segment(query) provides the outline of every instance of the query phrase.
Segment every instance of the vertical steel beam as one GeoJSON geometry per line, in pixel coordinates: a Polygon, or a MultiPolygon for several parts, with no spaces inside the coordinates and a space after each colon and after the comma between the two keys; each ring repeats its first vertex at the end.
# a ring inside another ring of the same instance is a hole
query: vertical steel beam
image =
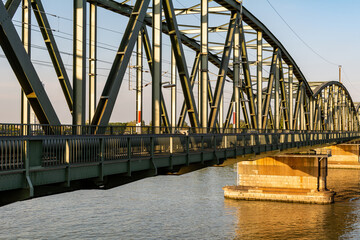
{"type": "Polygon", "coordinates": [[[279,56],[277,62],[276,61],[275,79],[275,85],[274,92],[275,98],[274,113],[275,125],[275,129],[279,129],[280,125],[280,103],[279,99],[280,81],[280,70],[280,62],[282,61],[281,56],[281,52],[279,52],[279,56]]]}
{"type": "Polygon", "coordinates": [[[284,124],[283,129],[287,129],[288,130],[290,129],[289,124],[289,118],[288,105],[288,101],[286,91],[284,76],[283,69],[283,63],[281,59],[279,59],[279,80],[281,95],[281,107],[282,111],[280,111],[282,114],[283,122],[284,124]]]}
{"type": "Polygon", "coordinates": [[[153,61],[152,66],[153,70],[152,71],[152,124],[154,132],[152,132],[156,134],[160,133],[161,119],[161,89],[162,73],[161,75],[162,67],[162,55],[161,57],[162,51],[162,0],[153,0],[152,17],[153,15],[152,39],[152,45],[153,43],[152,50],[153,55],[152,58],[153,61]]]}
{"type": "Polygon", "coordinates": [[[177,87],[176,74],[177,76],[176,67],[176,61],[173,49],[171,52],[171,82],[172,86],[171,91],[171,125],[172,133],[174,133],[176,126],[176,100],[177,98],[176,93],[177,87]]]}
{"type": "Polygon", "coordinates": [[[250,70],[249,64],[245,37],[245,32],[243,27],[243,23],[241,21],[240,26],[240,31],[241,51],[241,60],[243,68],[244,74],[245,86],[245,92],[249,101],[249,107],[251,122],[251,127],[253,128],[257,128],[257,121],[255,103],[253,92],[252,85],[250,70]]]}
{"type": "Polygon", "coordinates": [[[323,90],[324,92],[324,118],[325,130],[329,130],[328,127],[329,123],[328,125],[328,96],[329,98],[328,93],[328,87],[327,87],[323,90]]]}
{"type": "Polygon", "coordinates": [[[89,121],[90,123],[95,113],[96,107],[96,97],[97,75],[97,7],[96,3],[90,3],[90,24],[89,29],[90,33],[89,46],[89,121]]]}
{"type": "Polygon", "coordinates": [[[29,101],[32,108],[41,124],[59,125],[60,122],[45,91],[41,82],[30,60],[18,34],[2,1],[0,1],[0,44],[17,78],[29,101]]]}
{"type": "Polygon", "coordinates": [[[223,115],[224,111],[224,95],[222,95],[221,98],[219,108],[219,120],[218,118],[220,131],[221,132],[223,131],[224,123],[223,115]]]}
{"type": "Polygon", "coordinates": [[[272,96],[274,79],[275,77],[276,65],[278,60],[279,54],[279,50],[280,49],[276,48],[273,53],[272,59],[269,76],[268,84],[266,92],[265,99],[263,100],[262,113],[263,121],[262,126],[265,130],[267,128],[268,116],[270,110],[271,112],[270,104],[272,96]]]}
{"type": "Polygon", "coordinates": [[[208,125],[208,0],[201,0],[201,70],[199,76],[201,75],[201,88],[200,92],[201,104],[199,105],[200,119],[202,130],[206,132],[206,129],[208,125]]]}
{"type": "Polygon", "coordinates": [[[289,124],[290,130],[292,130],[294,129],[293,122],[293,88],[293,66],[291,65],[289,65],[288,74],[289,93],[289,124]]]}
{"type": "MultiPolygon", "coordinates": [[[[153,68],[152,65],[153,62],[152,57],[152,51],[151,46],[150,39],[147,32],[146,26],[144,25],[141,31],[143,44],[144,45],[145,53],[148,63],[151,74],[152,75],[153,68]]],[[[168,134],[169,132],[169,120],[165,103],[162,92],[161,93],[161,116],[163,125],[166,127],[165,130],[168,134]]]]}
{"type": "Polygon", "coordinates": [[[329,118],[329,130],[332,130],[333,132],[334,128],[333,107],[334,97],[333,86],[330,86],[329,89],[329,101],[328,106],[329,104],[329,110],[328,114],[329,118]]]}
{"type": "Polygon", "coordinates": [[[342,130],[344,131],[348,130],[346,128],[347,121],[346,123],[346,119],[345,104],[346,106],[345,92],[343,88],[341,88],[341,92],[342,100],[341,104],[342,118],[342,130]]]}
{"type": "MultiPolygon", "coordinates": [[[[225,81],[227,71],[233,42],[234,34],[236,26],[236,23],[240,13],[234,12],[231,15],[231,17],[228,29],[224,47],[224,51],[223,51],[221,64],[219,68],[219,72],[216,84],[216,86],[214,94],[214,99],[210,112],[209,121],[208,125],[210,129],[214,128],[217,117],[219,111],[220,103],[222,98],[225,81]]],[[[219,127],[221,127],[221,123],[219,121],[219,127]]]]}
{"type": "MultiPolygon", "coordinates": [[[[179,73],[179,77],[181,84],[188,112],[191,125],[197,133],[198,129],[199,123],[198,113],[196,108],[195,99],[191,87],[191,83],[189,77],[188,70],[186,62],[186,59],[183,48],[176,18],[173,5],[171,0],[163,0],[164,8],[164,14],[166,19],[166,23],[168,27],[171,43],[173,47],[177,65],[177,68],[179,73]]],[[[160,22],[161,25],[161,19],[160,22]]]]}
{"type": "MultiPolygon", "coordinates": [[[[231,107],[233,110],[233,118],[234,128],[240,128],[240,98],[239,94],[240,94],[239,90],[240,82],[240,54],[241,56],[240,47],[240,32],[239,27],[238,27],[240,23],[239,18],[236,23],[236,26],[234,34],[233,55],[233,77],[234,75],[233,84],[233,96],[234,96],[231,102],[231,107]]],[[[225,127],[229,127],[226,124],[225,125],[225,127]]],[[[227,124],[228,120],[226,120],[227,124]]]]}
{"type": "MultiPolygon", "coordinates": [[[[86,87],[86,0],[73,0],[74,5],[73,30],[74,31],[73,36],[73,125],[85,125],[85,117],[86,95],[85,91],[86,87]]],[[[81,128],[76,128],[77,134],[81,133],[81,128]]]]}
{"type": "Polygon", "coordinates": [[[309,130],[314,130],[314,98],[311,96],[309,99],[310,108],[309,109],[310,121],[309,123],[310,127],[309,125],[309,130]]]}
{"type": "Polygon", "coordinates": [[[334,129],[335,131],[339,130],[338,121],[338,103],[339,99],[338,94],[338,86],[334,85],[334,104],[333,102],[334,108],[334,129]]]}
{"type": "MultiPolygon", "coordinates": [[[[92,121],[92,125],[106,126],[109,122],[117,97],[120,88],[128,65],[129,61],[131,55],[138,36],[140,30],[143,26],[143,23],[150,0],[137,0],[131,13],[127,26],[125,30],[116,56],[109,74],[108,78],[106,82],[101,96],[96,109],[95,114],[92,121]]],[[[102,130],[99,129],[98,133],[101,133],[102,130]]]]}
{"type": "Polygon", "coordinates": [[[55,71],[67,103],[69,109],[72,114],[73,111],[73,90],[67,73],[59,51],[50,25],[48,20],[47,15],[41,1],[39,0],[31,0],[32,8],[33,6],[33,11],[46,46],[51,60],[55,71]]]}
{"type": "MultiPolygon", "coordinates": [[[[137,42],[137,51],[136,66],[137,64],[136,73],[136,122],[137,126],[142,126],[143,112],[143,63],[142,55],[143,57],[142,50],[142,36],[141,32],[139,32],[137,42]]],[[[141,128],[142,127],[138,128],[140,131],[141,133],[141,128]]]]}
{"type": "Polygon", "coordinates": [[[300,99],[300,128],[298,129],[302,130],[306,130],[305,125],[305,117],[304,106],[305,96],[304,85],[302,85],[302,87],[300,99]]]}
{"type": "MultiPolygon", "coordinates": [[[[197,54],[194,61],[190,77],[191,89],[193,89],[195,82],[196,77],[198,72],[200,59],[200,53],[197,53],[197,54]]],[[[184,102],[181,109],[178,122],[178,127],[183,127],[185,122],[185,118],[187,113],[187,108],[185,100],[184,102]]]]}
{"type": "Polygon", "coordinates": [[[257,31],[257,116],[258,128],[261,129],[263,128],[262,123],[262,57],[263,52],[262,39],[262,33],[261,31],[257,31]]]}
{"type": "MultiPolygon", "coordinates": [[[[23,0],[22,7],[22,40],[25,50],[29,56],[30,59],[31,53],[31,7],[30,0],[23,0]]],[[[30,105],[26,96],[26,95],[22,89],[21,91],[21,124],[29,124],[30,122],[30,105]]],[[[22,134],[25,135],[27,134],[27,127],[22,127],[22,134]]]]}
{"type": "MultiPolygon", "coordinates": [[[[234,75],[233,84],[233,96],[234,96],[230,103],[233,110],[233,116],[234,128],[240,128],[240,94],[239,90],[240,82],[240,54],[241,56],[240,47],[240,32],[239,25],[240,23],[239,18],[236,22],[236,26],[234,36],[234,44],[233,49],[234,47],[233,66],[233,71],[234,75]]],[[[229,119],[226,119],[226,123],[227,123],[229,119]]],[[[225,127],[228,127],[227,124],[226,124],[225,123],[225,127]]]]}
{"type": "MultiPolygon", "coordinates": [[[[198,72],[199,70],[198,81],[198,90],[197,97],[198,97],[197,101],[198,99],[197,104],[197,108],[200,116],[201,112],[201,95],[202,97],[201,90],[202,90],[201,85],[201,58],[198,72]]],[[[201,127],[201,123],[200,121],[200,125],[201,127]]]]}

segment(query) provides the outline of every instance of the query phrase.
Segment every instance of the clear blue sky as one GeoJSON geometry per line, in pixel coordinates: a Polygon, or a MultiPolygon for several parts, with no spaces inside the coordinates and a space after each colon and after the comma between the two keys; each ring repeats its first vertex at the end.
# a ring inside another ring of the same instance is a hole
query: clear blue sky
{"type": "Polygon", "coordinates": [[[358,25],[360,22],[360,1],[352,0],[334,1],[336,0],[318,0],[314,1],[308,0],[294,0],[290,1],[280,0],[269,0],[279,13],[304,41],[327,60],[336,64],[335,66],[328,63],[320,58],[304,45],[290,30],[270,6],[266,0],[245,0],[244,5],[271,30],[274,34],[282,43],[295,60],[309,81],[329,81],[338,79],[338,69],[336,65],[343,65],[346,75],[343,82],[351,93],[355,101],[360,101],[360,81],[358,71],[360,49],[358,45],[360,42],[360,33],[358,25]]]}
{"type": "MultiPolygon", "coordinates": [[[[343,76],[343,81],[355,101],[360,101],[360,83],[357,71],[359,63],[360,49],[358,45],[360,41],[360,33],[358,24],[360,23],[360,1],[350,0],[337,1],[329,0],[294,0],[290,1],[280,0],[269,0],[279,13],[304,41],[323,57],[336,65],[329,64],[315,54],[302,43],[290,30],[270,6],[267,0],[244,0],[244,5],[272,31],[275,36],[279,39],[298,64],[308,81],[329,81],[338,79],[338,64],[343,65],[346,75],[343,76]]],[[[121,41],[121,35],[126,25],[127,19],[99,8],[99,40],[101,48],[99,52],[99,75],[98,98],[101,93],[109,70],[114,57],[114,52],[121,41]],[[110,51],[104,48],[113,49],[110,51]]],[[[72,79],[71,69],[72,61],[72,42],[67,39],[72,39],[72,0],[56,1],[44,0],[43,4],[47,12],[56,16],[48,16],[52,27],[55,31],[54,34],[61,37],[56,37],[64,62],[67,66],[70,79],[72,79]]],[[[0,122],[20,122],[20,94],[19,85],[0,49],[0,71],[2,72],[0,80],[0,111],[4,114],[0,115],[0,122]]],[[[56,76],[51,68],[37,64],[36,69],[62,122],[71,123],[71,118],[69,114],[56,76]]],[[[135,119],[135,100],[134,91],[128,91],[128,77],[125,77],[119,96],[123,101],[117,101],[112,121],[130,121],[135,119]]],[[[47,62],[49,58],[44,50],[38,49],[44,46],[40,33],[34,30],[32,42],[38,47],[33,49],[31,58],[47,62]]],[[[150,119],[150,110],[151,85],[144,89],[144,101],[148,104],[144,107],[145,119],[150,119]]],[[[163,54],[164,81],[169,81],[169,61],[170,57],[169,50],[165,48],[163,54]]],[[[175,7],[195,5],[198,1],[188,1],[174,0],[175,7]]],[[[188,67],[192,65],[193,57],[192,52],[186,51],[188,67]]],[[[21,17],[19,9],[14,19],[15,25],[20,26],[21,17]]],[[[37,31],[36,20],[33,16],[33,28],[37,31]]],[[[191,17],[191,21],[200,21],[198,17],[191,17]]],[[[169,90],[164,90],[165,97],[169,97],[169,90]]],[[[149,82],[149,76],[145,74],[145,82],[149,82]]],[[[135,70],[130,78],[134,81],[135,70]]],[[[168,43],[168,38],[164,37],[165,42],[168,43]]],[[[131,65],[135,65],[134,58],[131,65]]],[[[131,88],[136,86],[133,82],[131,88]]],[[[181,101],[180,96],[178,107],[181,101]]]]}

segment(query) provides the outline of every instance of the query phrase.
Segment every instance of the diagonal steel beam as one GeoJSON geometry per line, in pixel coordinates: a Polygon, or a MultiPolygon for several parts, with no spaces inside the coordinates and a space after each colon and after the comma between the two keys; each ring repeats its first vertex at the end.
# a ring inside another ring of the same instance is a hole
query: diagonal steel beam
{"type": "MultiPolygon", "coordinates": [[[[228,109],[226,116],[226,119],[225,120],[223,129],[225,129],[229,128],[230,122],[232,115],[233,110],[235,102],[235,98],[234,95],[235,95],[233,92],[231,99],[228,109]]],[[[235,126],[234,127],[235,129],[235,126]]]]}
{"type": "Polygon", "coordinates": [[[282,112],[285,124],[285,129],[289,130],[290,129],[289,122],[289,113],[287,103],[288,103],[285,85],[283,69],[283,65],[281,57],[279,57],[279,64],[280,76],[279,81],[280,85],[281,97],[281,107],[283,111],[282,112]]]}
{"type": "Polygon", "coordinates": [[[299,129],[298,126],[298,119],[299,111],[301,103],[301,95],[303,91],[303,82],[301,81],[298,86],[297,95],[295,104],[294,117],[293,116],[294,124],[293,122],[294,129],[299,129]]]}
{"type": "Polygon", "coordinates": [[[268,117],[268,112],[271,111],[270,107],[270,103],[272,95],[273,85],[275,76],[276,66],[278,60],[279,50],[277,47],[274,51],[272,58],[272,62],[270,70],[269,79],[267,89],[265,95],[266,95],[262,106],[263,106],[262,112],[263,118],[262,128],[263,127],[265,129],[267,125],[268,117]]]}
{"type": "Polygon", "coordinates": [[[314,116],[314,123],[313,130],[318,130],[318,129],[319,120],[318,122],[319,117],[319,100],[318,98],[313,101],[315,101],[315,105],[314,110],[315,111],[314,116]]]}
{"type": "Polygon", "coordinates": [[[134,7],[133,11],[130,16],[129,20],[117,53],[104,88],[97,107],[94,116],[92,120],[92,125],[106,126],[109,122],[121,84],[135,44],[140,30],[143,25],[143,22],[150,0],[137,0],[134,7]]]}
{"type": "Polygon", "coordinates": [[[246,45],[245,36],[243,25],[241,21],[239,28],[240,32],[240,36],[241,56],[241,60],[243,68],[244,74],[245,86],[244,84],[245,90],[245,94],[247,95],[249,102],[249,108],[250,112],[251,124],[252,128],[257,128],[257,120],[255,104],[253,91],[252,86],[250,71],[250,69],[248,59],[247,49],[246,45]]]}
{"type": "MultiPolygon", "coordinates": [[[[200,60],[200,54],[199,51],[196,55],[193,65],[190,77],[191,89],[193,89],[195,82],[196,77],[198,72],[200,60]]],[[[187,113],[187,109],[185,101],[184,100],[180,113],[178,123],[178,127],[183,127],[185,122],[185,118],[187,113]]]]}
{"type": "MultiPolygon", "coordinates": [[[[98,4],[96,5],[98,6],[113,12],[129,17],[132,11],[132,10],[131,6],[124,4],[111,0],[86,0],[90,3],[98,4]]],[[[201,48],[199,44],[196,40],[189,37],[184,34],[180,34],[181,42],[186,46],[196,52],[200,52],[201,48]]],[[[217,67],[220,67],[222,61],[221,60],[217,55],[210,52],[208,54],[208,60],[217,67]]],[[[145,25],[152,27],[152,19],[151,14],[146,14],[146,15],[143,21],[145,25]]],[[[166,23],[164,21],[162,25],[162,30],[164,34],[169,34],[169,29],[166,23]]],[[[227,76],[231,79],[233,79],[233,73],[232,69],[228,68],[227,72],[227,76]]]]}
{"type": "Polygon", "coordinates": [[[13,70],[37,117],[41,124],[60,125],[60,122],[50,101],[30,59],[22,44],[20,38],[2,1],[0,1],[0,44],[13,70]]]}
{"type": "Polygon", "coordinates": [[[310,109],[309,108],[310,99],[308,99],[308,95],[307,97],[305,90],[304,92],[304,106],[305,116],[305,120],[304,118],[305,122],[306,130],[310,130],[310,121],[309,114],[308,114],[310,109]]]}
{"type": "Polygon", "coordinates": [[[16,12],[16,11],[18,8],[21,2],[21,0],[7,0],[7,3],[6,1],[5,6],[6,10],[7,8],[8,14],[12,19],[16,12]]]}
{"type": "Polygon", "coordinates": [[[208,125],[210,129],[214,128],[216,119],[219,111],[219,107],[223,92],[225,82],[226,74],[228,68],[233,41],[236,24],[237,20],[239,16],[238,12],[233,12],[230,19],[229,26],[225,42],[221,65],[220,64],[218,77],[217,79],[216,86],[214,94],[214,101],[211,107],[208,125]]]}
{"type": "Polygon", "coordinates": [[[33,8],[33,11],[38,23],[41,32],[46,46],[58,78],[64,95],[68,106],[71,113],[73,110],[73,91],[64,65],[53,34],[44,8],[42,4],[41,0],[31,0],[31,4],[33,8]]]}
{"type": "MultiPolygon", "coordinates": [[[[185,57],[181,40],[176,18],[174,11],[173,5],[171,0],[163,0],[164,15],[165,15],[167,25],[169,29],[169,34],[173,49],[180,80],[185,100],[188,112],[190,122],[192,127],[197,128],[199,127],[199,121],[198,114],[195,103],[195,99],[192,91],[185,57]]],[[[196,128],[195,131],[199,131],[196,128]]]]}
{"type": "Polygon", "coordinates": [[[248,112],[245,99],[244,92],[241,88],[240,90],[240,102],[244,118],[246,128],[250,128],[250,121],[248,112]]]}
{"type": "MultiPolygon", "coordinates": [[[[153,64],[152,57],[152,52],[150,40],[145,24],[141,30],[142,38],[142,39],[145,51],[145,54],[147,58],[149,67],[152,76],[153,67],[152,69],[152,62],[153,64]]],[[[161,115],[162,121],[165,127],[165,131],[168,133],[170,132],[169,125],[169,120],[168,115],[163,96],[162,91],[161,92],[161,115]]]]}

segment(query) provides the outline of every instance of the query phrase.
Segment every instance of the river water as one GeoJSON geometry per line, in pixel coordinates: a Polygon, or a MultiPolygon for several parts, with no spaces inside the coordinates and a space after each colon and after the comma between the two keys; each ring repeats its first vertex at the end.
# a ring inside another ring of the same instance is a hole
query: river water
{"type": "Polygon", "coordinates": [[[108,190],[84,190],[50,196],[14,203],[0,208],[0,239],[261,239],[360,239],[360,226],[359,222],[360,212],[360,171],[354,170],[329,170],[328,186],[337,192],[336,203],[329,205],[321,205],[252,201],[240,201],[223,199],[222,186],[235,184],[236,174],[232,167],[217,168],[213,167],[179,176],[159,176],[145,179],[108,190]]]}

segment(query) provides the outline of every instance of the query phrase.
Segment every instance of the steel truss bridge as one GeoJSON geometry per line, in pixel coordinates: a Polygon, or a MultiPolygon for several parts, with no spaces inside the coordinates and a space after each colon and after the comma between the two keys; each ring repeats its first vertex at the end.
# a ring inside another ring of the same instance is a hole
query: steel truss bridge
{"type": "Polygon", "coordinates": [[[105,179],[121,174],[129,176],[139,173],[154,175],[161,171],[170,172],[195,163],[205,165],[218,164],[230,157],[243,156],[266,153],[271,154],[275,151],[331,143],[339,143],[360,137],[359,126],[359,105],[355,105],[345,86],[339,82],[309,82],[289,53],[269,29],[236,0],[199,0],[193,7],[175,8],[172,0],[152,0],[136,0],[134,5],[129,5],[129,1],[119,2],[111,0],[74,0],[73,39],[73,76],[71,84],[46,12],[41,0],[7,0],[5,4],[0,0],[0,45],[17,78],[23,92],[22,105],[22,123],[17,125],[2,124],[0,131],[0,190],[10,193],[17,189],[25,189],[26,197],[37,195],[36,188],[43,185],[63,183],[68,187],[74,182],[83,179],[96,179],[104,184],[105,179]],[[130,57],[136,51],[136,115],[138,124],[142,122],[144,76],[143,71],[145,58],[150,71],[152,92],[151,105],[152,127],[139,126],[124,134],[124,129],[117,130],[109,125],[113,110],[129,65],[130,57]],[[126,17],[127,24],[99,100],[96,96],[98,43],[97,38],[97,11],[99,7],[126,17]],[[38,25],[64,96],[63,102],[71,113],[73,121],[71,126],[62,125],[29,55],[31,50],[30,25],[38,25]],[[171,51],[171,101],[167,101],[162,92],[162,52],[166,49],[171,51]],[[17,10],[22,12],[22,37],[18,34],[12,19],[17,10]],[[177,77],[184,102],[178,115],[176,109],[177,77]],[[227,114],[223,116],[225,88],[231,86],[231,100],[227,107],[227,114]],[[41,125],[28,124],[29,103],[41,125]],[[217,69],[215,84],[210,81],[210,68],[217,69]],[[209,22],[216,23],[218,18],[227,19],[225,24],[209,26],[209,22]],[[190,21],[188,15],[198,15],[198,22],[190,21]],[[89,95],[86,100],[86,84],[88,80],[89,95]],[[164,44],[165,37],[170,40],[171,46],[164,44]],[[31,22],[31,10],[37,19],[31,22]],[[186,118],[190,124],[189,128],[184,127],[186,118]],[[88,45],[89,68],[86,67],[88,45]],[[170,104],[171,110],[170,119],[167,110],[170,104]],[[89,34],[85,31],[89,20],[89,34]],[[198,94],[194,92],[197,81],[198,94]],[[192,51],[191,57],[184,52],[192,51]],[[151,40],[148,33],[151,29],[151,40]],[[189,61],[193,63],[189,69],[189,61]],[[86,119],[91,123],[87,126],[86,119]],[[87,118],[86,107],[89,113],[87,118]]]}

